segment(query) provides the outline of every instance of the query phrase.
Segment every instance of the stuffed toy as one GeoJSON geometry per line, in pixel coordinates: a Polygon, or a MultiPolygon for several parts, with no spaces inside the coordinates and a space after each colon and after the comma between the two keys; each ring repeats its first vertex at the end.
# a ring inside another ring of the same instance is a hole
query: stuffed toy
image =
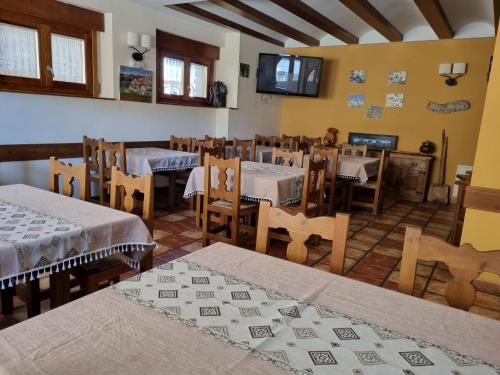
{"type": "Polygon", "coordinates": [[[338,129],[331,127],[327,129],[327,133],[325,135],[323,139],[323,145],[330,147],[334,147],[337,141],[337,139],[338,129]]]}

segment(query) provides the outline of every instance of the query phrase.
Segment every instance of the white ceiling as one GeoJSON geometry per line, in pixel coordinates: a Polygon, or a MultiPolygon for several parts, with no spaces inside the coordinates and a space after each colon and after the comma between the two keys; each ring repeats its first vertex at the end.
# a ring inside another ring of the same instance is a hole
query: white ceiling
{"type": "MultiPolygon", "coordinates": [[[[493,0],[439,0],[455,33],[455,38],[491,37],[495,35],[494,24],[493,0]]],[[[374,7],[404,35],[404,41],[433,40],[438,38],[415,4],[413,0],[368,0],[374,7]]],[[[360,43],[385,43],[389,41],[358,17],[337,0],[301,0],[347,30],[360,38],[360,43]]],[[[287,47],[303,46],[301,42],[296,41],[206,1],[200,0],[130,0],[137,3],[184,17],[191,17],[163,7],[167,5],[190,2],[206,10],[255,30],[261,33],[285,42],[287,47]]],[[[315,38],[320,40],[321,45],[339,45],[344,43],[298,17],[290,13],[268,0],[241,0],[241,1],[274,18],[315,38]]],[[[221,30],[225,29],[207,22],[207,26],[221,30]]],[[[198,18],[195,22],[202,22],[198,18]]]]}

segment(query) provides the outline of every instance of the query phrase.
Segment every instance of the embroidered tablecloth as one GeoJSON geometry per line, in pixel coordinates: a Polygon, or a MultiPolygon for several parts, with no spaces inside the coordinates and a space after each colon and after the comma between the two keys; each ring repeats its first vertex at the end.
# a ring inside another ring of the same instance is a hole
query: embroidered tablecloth
{"type": "MultiPolygon", "coordinates": [[[[377,175],[379,163],[379,159],[368,157],[344,155],[339,155],[338,159],[337,176],[344,179],[357,181],[363,184],[366,183],[369,178],[377,175]]],[[[331,172],[333,166],[331,160],[328,161],[328,168],[331,172]]],[[[304,156],[304,162],[308,161],[310,156],[309,154],[304,156]]]]}
{"type": "Polygon", "coordinates": [[[157,172],[171,171],[176,170],[190,169],[198,165],[198,154],[152,147],[148,147],[144,148],[126,148],[127,168],[128,173],[140,176],[157,172]]]}
{"type": "MultiPolygon", "coordinates": [[[[272,205],[276,207],[291,204],[300,201],[305,171],[303,168],[290,167],[263,163],[245,161],[241,163],[241,195],[242,199],[253,201],[267,200],[272,202],[272,205]]],[[[185,199],[197,194],[203,194],[204,188],[204,167],[195,167],[189,176],[184,194],[185,199]]],[[[213,187],[217,186],[218,180],[218,168],[212,168],[212,177],[213,187]]],[[[232,190],[232,175],[230,170],[228,176],[229,189],[232,190]]]]}
{"type": "Polygon", "coordinates": [[[398,374],[467,374],[474,370],[493,372],[486,364],[474,365],[483,361],[499,365],[500,322],[332,274],[225,244],[217,243],[183,258],[202,266],[189,268],[189,263],[180,262],[144,273],[139,277],[117,286],[127,290],[130,300],[108,288],[0,331],[0,373],[44,375],[116,373],[130,375],[146,372],[150,375],[188,374],[274,375],[290,373],[287,368],[301,359],[308,362],[304,367],[334,374],[392,374],[400,366],[398,374]],[[277,350],[269,346],[273,337],[253,338],[251,331],[257,336],[269,335],[266,327],[250,330],[248,326],[270,325],[274,339],[285,340],[285,348],[277,350]],[[245,334],[247,343],[236,345],[222,336],[226,331],[231,336],[245,334]],[[199,307],[218,307],[221,313],[230,310],[231,317],[222,323],[212,310],[199,307]],[[174,321],[176,311],[197,321],[174,321]],[[159,299],[162,304],[180,308],[154,309],[159,299]],[[412,348],[394,352],[400,341],[412,348]],[[420,352],[434,365],[428,365],[424,358],[405,352],[420,352]],[[341,328],[349,328],[361,339],[355,339],[350,329],[333,331],[338,322],[341,328]],[[295,318],[294,302],[301,318],[295,318]],[[173,289],[178,291],[177,298],[167,298],[174,296],[173,289]],[[263,323],[260,319],[270,319],[271,323],[263,323]],[[286,357],[289,363],[278,362],[286,357]],[[437,346],[450,349],[443,352],[437,346]],[[430,342],[437,347],[426,347],[430,342]],[[206,324],[213,328],[200,328],[206,324]],[[206,285],[204,277],[211,283],[206,285]]]}
{"type": "Polygon", "coordinates": [[[21,280],[32,279],[46,272],[56,272],[66,267],[70,267],[108,256],[115,255],[134,268],[145,254],[144,250],[152,251],[154,244],[147,228],[139,217],[105,207],[67,197],[25,185],[8,185],[0,187],[0,281],[2,288],[21,280]]]}
{"type": "MultiPolygon", "coordinates": [[[[263,163],[272,163],[272,155],[273,147],[258,145],[256,147],[256,162],[263,163]]],[[[226,159],[233,158],[233,146],[228,145],[226,148],[226,159]]],[[[237,156],[241,157],[242,148],[238,146],[238,154],[237,156]]],[[[247,159],[251,158],[250,157],[250,151],[251,150],[247,149],[247,159]]]]}

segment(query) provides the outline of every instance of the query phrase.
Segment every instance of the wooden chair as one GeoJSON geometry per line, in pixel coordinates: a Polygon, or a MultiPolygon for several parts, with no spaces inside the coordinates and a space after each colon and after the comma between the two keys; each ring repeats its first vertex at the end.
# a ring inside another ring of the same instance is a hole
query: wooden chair
{"type": "Polygon", "coordinates": [[[191,152],[192,148],[193,138],[189,137],[185,138],[179,138],[172,135],[170,138],[170,149],[173,150],[178,151],[191,152]]]}
{"type": "Polygon", "coordinates": [[[79,183],[79,196],[81,200],[88,200],[90,195],[89,186],[90,177],[89,170],[89,164],[85,163],[74,165],[70,163],[67,164],[58,160],[54,157],[50,157],[50,168],[49,191],[57,193],[61,193],[72,198],[74,194],[74,183],[76,179],[79,183]],[[62,189],[60,189],[59,179],[60,175],[62,178],[62,189]]]}
{"type": "Polygon", "coordinates": [[[461,241],[461,237],[466,210],[464,206],[464,202],[467,188],[470,186],[471,182],[472,174],[468,173],[470,174],[457,175],[458,195],[457,193],[455,213],[452,227],[452,231],[450,237],[450,243],[456,246],[459,246],[461,241]]]}
{"type": "Polygon", "coordinates": [[[243,140],[239,140],[235,137],[233,140],[233,157],[239,156],[241,161],[251,161],[255,162],[256,158],[256,140],[250,140],[247,141],[243,140]],[[241,148],[241,157],[239,155],[238,148],[241,148]]]}
{"type": "MultiPolygon", "coordinates": [[[[111,180],[110,184],[111,194],[110,207],[130,213],[134,213],[142,207],[140,214],[151,234],[153,233],[154,211],[154,184],[153,175],[150,174],[139,177],[128,175],[120,171],[114,166],[111,170],[111,180]],[[142,194],[142,200],[138,200],[137,193],[142,194]]],[[[107,281],[119,282],[120,275],[131,270],[128,266],[123,263],[120,259],[109,257],[82,266],[70,269],[73,274],[80,280],[85,294],[93,293],[98,290],[101,283],[107,281]]],[[[153,251],[151,251],[141,260],[140,269],[141,272],[151,269],[153,265],[153,251]]]]}
{"type": "Polygon", "coordinates": [[[282,150],[275,147],[274,146],[272,154],[272,164],[290,166],[302,168],[303,164],[303,158],[304,154],[303,151],[291,152],[293,151],[282,150]]]}
{"type": "MultiPolygon", "coordinates": [[[[104,142],[104,138],[96,139],[88,138],[85,134],[83,137],[83,162],[89,164],[89,175],[90,173],[89,188],[90,190],[93,183],[97,184],[99,193],[101,190],[101,178],[99,174],[100,172],[100,162],[101,158],[100,153],[100,142],[104,142]]],[[[91,193],[89,189],[89,195],[91,193]]]]}
{"type": "Polygon", "coordinates": [[[214,145],[214,146],[225,147],[226,143],[226,138],[224,137],[217,138],[215,137],[211,137],[207,135],[205,135],[205,141],[213,141],[214,145]]]}
{"type": "Polygon", "coordinates": [[[298,151],[299,149],[299,145],[301,141],[301,136],[299,135],[295,136],[291,136],[284,134],[282,135],[282,139],[292,139],[292,143],[293,147],[292,146],[292,151],[298,151]]]}
{"type": "MultiPolygon", "coordinates": [[[[228,243],[235,245],[239,243],[240,230],[243,226],[240,222],[241,218],[257,213],[258,206],[250,203],[242,203],[240,195],[241,171],[241,163],[239,158],[224,160],[206,154],[204,163],[203,228],[203,233],[202,242],[203,246],[208,246],[210,240],[228,243]],[[216,187],[212,187],[212,168],[218,168],[218,182],[216,187]],[[216,228],[211,228],[212,219],[212,215],[218,215],[217,222],[225,224],[216,228]],[[233,178],[232,191],[228,190],[227,182],[229,170],[232,171],[233,178]],[[226,237],[219,233],[225,228],[228,232],[226,237]]],[[[247,230],[251,230],[247,225],[247,230]]]]}
{"type": "Polygon", "coordinates": [[[388,150],[382,150],[378,171],[376,178],[370,178],[366,183],[362,184],[359,182],[350,182],[348,188],[347,209],[350,210],[353,205],[364,207],[371,208],[373,215],[377,215],[381,211],[383,200],[383,195],[384,179],[388,164],[390,153],[388,150]],[[373,201],[369,202],[365,202],[360,200],[353,200],[354,192],[354,188],[372,190],[374,193],[373,201]]]}
{"type": "Polygon", "coordinates": [[[337,214],[335,218],[325,216],[313,218],[306,218],[301,212],[293,216],[280,208],[272,208],[269,202],[263,200],[260,204],[259,213],[257,235],[256,250],[261,253],[268,253],[270,237],[270,228],[283,228],[287,230],[291,239],[287,247],[287,258],[291,261],[298,263],[303,264],[307,261],[308,253],[308,249],[305,243],[312,235],[316,235],[328,240],[332,240],[332,251],[330,257],[330,272],[342,275],[344,267],[346,247],[349,227],[350,215],[346,214],[337,214]]]}
{"type": "Polygon", "coordinates": [[[327,208],[327,213],[330,217],[333,214],[337,189],[341,189],[345,187],[344,181],[337,181],[338,156],[339,148],[334,148],[311,146],[310,149],[310,158],[313,160],[326,160],[325,185],[325,190],[327,191],[326,202],[327,203],[322,205],[327,208]]]}
{"type": "Polygon", "coordinates": [[[460,247],[455,247],[440,239],[430,236],[422,235],[422,229],[408,225],[406,231],[400,273],[399,290],[404,293],[412,295],[415,281],[417,260],[430,261],[438,261],[446,264],[453,278],[447,283],[445,297],[449,305],[458,309],[467,310],[474,304],[476,291],[472,283],[482,272],[492,273],[500,276],[500,250],[478,252],[471,244],[465,244],[460,247]]]}
{"type": "Polygon", "coordinates": [[[105,199],[110,188],[110,182],[113,167],[117,167],[122,172],[126,173],[126,155],[124,142],[114,143],[99,141],[99,149],[100,161],[99,166],[100,188],[99,190],[100,204],[104,204],[105,199]]]}
{"type": "Polygon", "coordinates": [[[355,156],[361,156],[366,157],[367,153],[368,147],[367,145],[351,145],[347,143],[343,143],[341,147],[341,153],[342,155],[355,156]]]}
{"type": "Polygon", "coordinates": [[[199,152],[200,147],[209,148],[213,148],[214,146],[214,141],[212,140],[198,140],[193,138],[192,140],[191,147],[191,152],[195,153],[199,152]]]}
{"type": "Polygon", "coordinates": [[[274,147],[284,150],[295,151],[295,147],[294,140],[292,137],[287,138],[281,137],[283,138],[275,137],[274,142],[274,147]]]}
{"type": "Polygon", "coordinates": [[[322,137],[312,138],[305,136],[303,136],[298,146],[298,150],[302,150],[306,153],[309,152],[312,146],[318,147],[321,146],[322,142],[322,137]]]}
{"type": "Polygon", "coordinates": [[[268,136],[256,135],[255,136],[256,145],[260,145],[265,146],[274,147],[276,137],[272,136],[268,136]]]}

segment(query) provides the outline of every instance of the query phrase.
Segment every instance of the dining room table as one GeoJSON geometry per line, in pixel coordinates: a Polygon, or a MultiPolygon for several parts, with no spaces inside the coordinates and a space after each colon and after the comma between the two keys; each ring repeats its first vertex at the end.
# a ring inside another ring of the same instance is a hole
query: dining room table
{"type": "Polygon", "coordinates": [[[498,375],[500,368],[500,322],[495,320],[347,278],[227,244],[218,243],[170,262],[38,316],[0,331],[0,374],[176,374],[221,374],[244,375],[291,374],[426,375],[498,375]]]}
{"type": "MultiPolygon", "coordinates": [[[[51,307],[58,306],[69,301],[69,268],[110,256],[118,257],[132,268],[136,268],[144,257],[156,246],[148,229],[140,217],[103,206],[58,194],[23,184],[0,186],[0,284],[3,300],[6,293],[20,283],[36,283],[40,277],[50,276],[51,307]]],[[[29,311],[29,315],[36,315],[39,311],[39,306],[32,306],[35,311],[29,311]]]]}
{"type": "MultiPolygon", "coordinates": [[[[266,163],[272,163],[272,157],[273,147],[262,145],[256,145],[255,158],[255,162],[266,163]]],[[[225,155],[226,159],[230,159],[234,157],[234,151],[232,145],[226,145],[225,150],[225,155]]],[[[237,152],[237,156],[242,158],[242,147],[238,145],[237,152]]],[[[249,147],[247,151],[246,159],[249,160],[251,152],[249,147]]]]}
{"type": "MultiPolygon", "coordinates": [[[[241,196],[242,200],[257,202],[264,200],[270,201],[274,207],[284,206],[292,204],[300,201],[305,173],[305,168],[294,167],[247,161],[241,162],[240,185],[241,196]]],[[[196,167],[192,171],[188,179],[184,193],[184,198],[186,199],[196,195],[202,195],[204,191],[204,167],[196,167]]],[[[218,170],[215,166],[212,170],[212,180],[215,187],[218,180],[218,170]]],[[[232,184],[232,172],[228,170],[228,184],[232,184]]],[[[227,188],[231,189],[231,185],[227,188]]]]}

